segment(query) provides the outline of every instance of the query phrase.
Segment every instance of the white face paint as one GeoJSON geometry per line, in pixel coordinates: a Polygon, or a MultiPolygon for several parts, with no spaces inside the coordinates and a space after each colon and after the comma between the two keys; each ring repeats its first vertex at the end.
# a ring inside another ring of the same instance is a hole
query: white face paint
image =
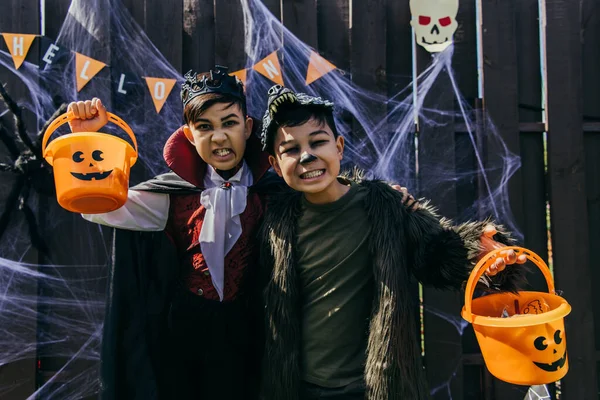
{"type": "Polygon", "coordinates": [[[415,33],[417,43],[425,48],[428,52],[440,52],[447,48],[452,42],[452,37],[458,26],[456,19],[458,11],[458,0],[410,0],[410,7],[412,16],[411,23],[415,33]]]}

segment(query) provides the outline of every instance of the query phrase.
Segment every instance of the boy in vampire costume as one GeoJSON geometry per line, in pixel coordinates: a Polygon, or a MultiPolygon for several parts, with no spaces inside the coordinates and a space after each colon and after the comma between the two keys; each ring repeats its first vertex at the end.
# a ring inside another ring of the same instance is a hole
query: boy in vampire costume
{"type": "MultiPolygon", "coordinates": [[[[293,190],[269,198],[262,229],[261,263],[264,267],[265,345],[261,394],[263,400],[364,400],[420,400],[429,398],[421,357],[410,288],[411,277],[436,288],[460,290],[478,258],[502,243],[510,243],[507,234],[489,220],[455,225],[439,216],[426,203],[413,213],[401,206],[401,194],[380,181],[363,179],[358,173],[348,179],[339,175],[345,139],[337,133],[332,113],[334,103],[277,86],[270,88],[268,106],[263,121],[262,140],[274,169],[293,190]]],[[[527,258],[506,250],[488,271],[481,284],[487,290],[515,290],[523,280],[524,269],[517,266],[505,268],[507,264],[524,263],[527,258]]]]}
{"type": "MultiPolygon", "coordinates": [[[[101,396],[107,399],[208,399],[235,400],[256,398],[259,366],[260,320],[257,316],[253,292],[257,269],[256,237],[263,212],[264,194],[275,189],[280,179],[267,171],[270,166],[255,131],[257,127],[247,115],[243,84],[236,78],[228,75],[226,67],[217,66],[209,74],[186,73],[181,92],[186,125],[171,135],[164,148],[164,160],[171,171],[131,188],[125,206],[110,213],[82,216],[87,220],[116,228],[103,334],[101,364],[101,396]]],[[[71,122],[72,131],[97,131],[107,122],[106,111],[100,100],[71,103],[68,109],[80,118],[71,122]]]]}

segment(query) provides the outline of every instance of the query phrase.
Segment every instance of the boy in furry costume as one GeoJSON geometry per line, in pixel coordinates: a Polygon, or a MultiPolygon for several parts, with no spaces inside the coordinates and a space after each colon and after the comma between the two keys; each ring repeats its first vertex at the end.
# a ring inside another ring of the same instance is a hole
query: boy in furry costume
{"type": "MultiPolygon", "coordinates": [[[[264,292],[266,330],[262,392],[263,398],[276,400],[319,399],[419,400],[428,398],[429,394],[422,366],[409,287],[412,275],[424,284],[443,289],[461,289],[477,259],[499,243],[508,243],[509,239],[502,229],[488,221],[472,222],[456,226],[439,216],[426,203],[413,213],[401,206],[403,196],[383,182],[364,180],[357,174],[350,179],[338,177],[345,139],[337,134],[332,114],[333,103],[274,85],[269,92],[268,108],[263,119],[262,141],[274,169],[293,190],[271,199],[266,211],[262,234],[261,256],[266,280],[264,292]]],[[[523,278],[523,268],[510,267],[504,270],[506,264],[523,263],[527,260],[508,250],[487,272],[485,282],[488,289],[515,290],[523,278]]]]}

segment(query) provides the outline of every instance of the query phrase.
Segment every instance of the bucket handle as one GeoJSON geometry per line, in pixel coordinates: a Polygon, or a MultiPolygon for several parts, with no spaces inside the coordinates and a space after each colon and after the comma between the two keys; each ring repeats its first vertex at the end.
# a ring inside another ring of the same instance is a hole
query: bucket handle
{"type": "MultiPolygon", "coordinates": [[[[42,155],[46,158],[45,152],[48,141],[50,137],[58,127],[77,118],[75,116],[71,111],[56,118],[48,127],[43,137],[42,144],[42,155]]],[[[126,123],[120,118],[114,114],[107,112],[108,121],[117,125],[127,133],[134,145],[135,155],[131,157],[130,166],[132,166],[136,163],[138,156],[138,148],[136,139],[134,133],[127,123],[126,123]]]]}
{"type": "MultiPolygon", "coordinates": [[[[543,259],[533,252],[524,248],[516,246],[505,246],[490,252],[480,259],[479,261],[472,271],[467,283],[465,291],[465,305],[463,313],[463,317],[468,320],[473,318],[471,309],[473,296],[476,284],[485,272],[495,261],[499,257],[501,257],[500,252],[508,250],[514,250],[517,256],[526,255],[527,259],[533,262],[542,272],[546,280],[549,294],[555,294],[554,280],[549,269],[543,259]]],[[[519,267],[516,265],[508,265],[506,268],[519,267]]]]}

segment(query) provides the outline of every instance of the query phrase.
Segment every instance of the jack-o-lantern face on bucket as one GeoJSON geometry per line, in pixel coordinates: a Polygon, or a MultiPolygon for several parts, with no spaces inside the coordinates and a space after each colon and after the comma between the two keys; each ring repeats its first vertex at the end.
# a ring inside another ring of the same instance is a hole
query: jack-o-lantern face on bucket
{"type": "Polygon", "coordinates": [[[548,372],[556,372],[565,365],[567,358],[566,344],[564,340],[564,333],[560,330],[555,330],[553,337],[539,336],[533,342],[534,347],[540,352],[552,352],[554,361],[550,363],[545,363],[533,361],[536,366],[541,369],[548,372]],[[560,358],[555,359],[556,355],[560,358]]]}
{"type": "Polygon", "coordinates": [[[71,175],[77,179],[86,181],[97,180],[101,180],[107,178],[112,172],[114,168],[107,169],[102,165],[105,164],[109,165],[110,161],[105,161],[104,151],[96,149],[91,152],[92,153],[87,154],[83,151],[75,151],[72,156],[74,168],[79,171],[71,171],[71,175]]]}

